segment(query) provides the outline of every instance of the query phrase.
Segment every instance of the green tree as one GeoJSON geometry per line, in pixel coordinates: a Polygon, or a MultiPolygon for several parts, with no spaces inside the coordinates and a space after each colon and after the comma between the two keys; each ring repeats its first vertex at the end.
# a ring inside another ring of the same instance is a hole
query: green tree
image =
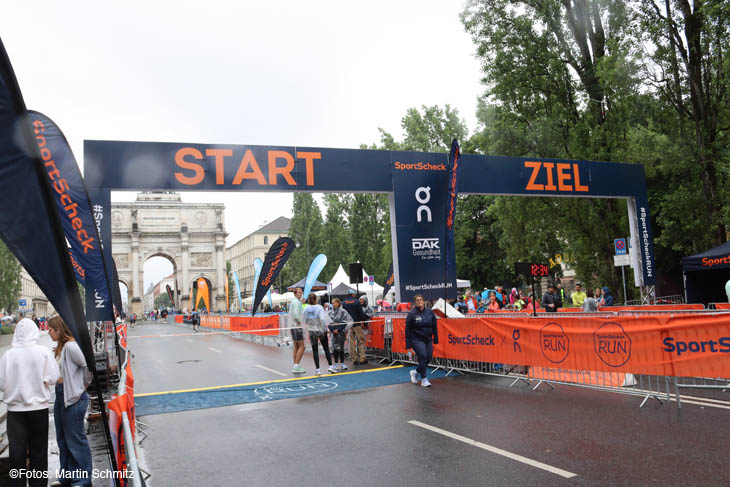
{"type": "Polygon", "coordinates": [[[4,309],[8,313],[15,311],[18,307],[18,300],[20,296],[22,284],[21,279],[21,266],[15,257],[6,246],[4,242],[0,241],[0,309],[4,309]]]}
{"type": "Polygon", "coordinates": [[[173,306],[167,293],[166,292],[158,294],[154,301],[154,309],[161,309],[171,307],[173,306]]]}
{"type": "Polygon", "coordinates": [[[323,252],[327,257],[327,264],[320,276],[321,281],[325,281],[331,279],[340,264],[345,265],[352,261],[351,252],[351,242],[349,235],[347,218],[348,214],[348,209],[350,205],[351,195],[345,195],[329,193],[324,195],[324,202],[326,209],[326,215],[323,227],[322,240],[322,246],[323,252]]]}
{"type": "Polygon", "coordinates": [[[730,161],[728,155],[730,120],[730,65],[727,60],[730,49],[730,3],[719,0],[648,0],[636,3],[639,20],[636,31],[646,49],[644,53],[644,84],[662,101],[663,109],[658,115],[653,141],[658,141],[664,149],[654,165],[657,186],[665,190],[655,194],[658,222],[663,228],[658,244],[680,251],[685,254],[704,250],[711,245],[717,245],[727,240],[727,224],[730,214],[728,205],[727,176],[730,161]]]}
{"type": "MultiPolygon", "coordinates": [[[[520,156],[621,161],[626,155],[630,131],[639,123],[635,107],[641,105],[634,39],[630,35],[629,13],[623,3],[598,0],[476,0],[469,2],[462,18],[467,30],[472,36],[483,64],[487,94],[477,113],[482,127],[472,140],[477,151],[520,156]]],[[[501,246],[507,253],[509,261],[530,257],[544,259],[556,250],[575,257],[573,262],[581,279],[589,276],[616,289],[619,278],[612,265],[612,240],[626,233],[625,205],[613,200],[497,198],[498,205],[491,211],[501,232],[501,246]]]]}
{"type": "Polygon", "coordinates": [[[282,280],[285,287],[290,285],[306,277],[310,265],[315,256],[323,252],[322,241],[322,229],[323,223],[320,209],[311,193],[295,193],[293,200],[292,218],[289,231],[289,237],[293,239],[297,246],[282,271],[282,280]]]}

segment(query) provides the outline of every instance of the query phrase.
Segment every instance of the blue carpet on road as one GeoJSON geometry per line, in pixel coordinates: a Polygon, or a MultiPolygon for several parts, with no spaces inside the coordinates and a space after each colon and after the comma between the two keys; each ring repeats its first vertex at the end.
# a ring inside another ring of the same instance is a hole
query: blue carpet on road
{"type": "MultiPolygon", "coordinates": [[[[410,382],[410,372],[414,367],[404,367],[377,369],[355,373],[332,374],[318,378],[299,379],[295,378],[256,384],[196,391],[172,393],[135,397],[135,415],[140,416],[219,407],[257,402],[296,398],[317,395],[330,394],[410,382]]],[[[443,370],[429,371],[429,378],[441,378],[446,374],[443,370]]]]}

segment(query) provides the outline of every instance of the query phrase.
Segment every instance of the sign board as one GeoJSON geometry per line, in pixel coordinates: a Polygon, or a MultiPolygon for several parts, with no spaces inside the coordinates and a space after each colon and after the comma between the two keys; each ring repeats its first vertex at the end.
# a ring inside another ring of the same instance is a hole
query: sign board
{"type": "Polygon", "coordinates": [[[368,277],[368,282],[370,286],[374,286],[374,277],[375,276],[371,275],[369,276],[368,277]]]}
{"type": "MultiPolygon", "coordinates": [[[[116,190],[169,191],[214,191],[355,192],[388,194],[396,293],[398,301],[410,301],[415,294],[422,294],[426,300],[457,296],[454,248],[446,248],[447,204],[449,200],[448,153],[340,149],[309,147],[153,142],[86,140],[84,144],[84,178],[103,242],[108,269],[112,267],[111,192],[116,190]]],[[[462,154],[457,180],[460,193],[523,196],[558,196],[626,198],[631,229],[642,285],[655,283],[651,220],[644,167],[636,164],[462,154]]],[[[142,299],[141,290],[133,288],[133,299],[142,299]]],[[[188,282],[181,287],[185,290],[192,283],[188,282]]]]}
{"type": "Polygon", "coordinates": [[[25,308],[27,305],[27,300],[23,299],[19,299],[18,303],[20,308],[25,308]]]}
{"type": "Polygon", "coordinates": [[[614,239],[615,255],[618,256],[623,255],[627,255],[627,250],[626,239],[624,238],[614,239]]]}
{"type": "Polygon", "coordinates": [[[622,254],[620,255],[615,255],[614,258],[614,266],[616,267],[623,266],[627,266],[631,264],[630,260],[630,256],[627,254],[622,254]]]}

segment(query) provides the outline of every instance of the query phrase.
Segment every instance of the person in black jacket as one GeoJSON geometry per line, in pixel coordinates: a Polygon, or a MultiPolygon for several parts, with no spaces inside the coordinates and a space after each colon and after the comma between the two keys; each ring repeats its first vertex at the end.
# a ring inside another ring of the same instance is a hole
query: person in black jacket
{"type": "Polygon", "coordinates": [[[365,335],[363,327],[370,318],[365,314],[357,296],[351,291],[349,295],[342,302],[342,306],[345,310],[354,320],[349,332],[350,347],[349,345],[351,359],[355,365],[360,364],[367,364],[365,344],[365,335]]]}
{"type": "Polygon", "coordinates": [[[557,312],[559,307],[557,301],[555,293],[556,293],[555,287],[553,284],[549,284],[548,290],[543,296],[542,301],[542,305],[546,312],[557,312]]]}
{"type": "Polygon", "coordinates": [[[418,294],[414,296],[414,307],[409,313],[406,319],[405,336],[407,349],[412,348],[416,354],[418,359],[418,367],[410,372],[411,380],[414,384],[418,384],[419,379],[422,387],[430,387],[431,385],[427,377],[427,366],[431,359],[433,354],[433,345],[438,344],[438,336],[437,319],[431,309],[426,308],[424,299],[422,295],[418,294]]]}

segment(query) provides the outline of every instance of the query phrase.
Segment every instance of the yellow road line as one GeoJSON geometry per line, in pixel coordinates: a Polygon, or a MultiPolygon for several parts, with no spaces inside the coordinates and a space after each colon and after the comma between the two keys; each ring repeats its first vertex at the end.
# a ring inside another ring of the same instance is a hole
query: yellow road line
{"type": "Polygon", "coordinates": [[[269,384],[298,381],[302,380],[337,376],[376,372],[393,369],[402,368],[404,365],[393,366],[364,370],[343,372],[326,376],[315,376],[297,377],[284,379],[245,383],[226,385],[208,387],[177,390],[139,394],[135,394],[135,397],[141,397],[154,396],[168,394],[176,394],[188,392],[193,392],[217,390],[223,389],[248,386],[269,384]]]}

